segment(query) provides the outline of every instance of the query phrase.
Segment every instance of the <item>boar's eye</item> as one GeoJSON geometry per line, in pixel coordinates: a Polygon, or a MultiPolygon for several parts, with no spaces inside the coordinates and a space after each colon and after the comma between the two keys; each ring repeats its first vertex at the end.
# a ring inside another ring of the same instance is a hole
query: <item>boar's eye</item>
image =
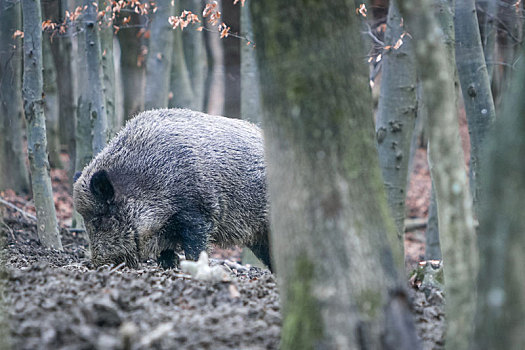
{"type": "Polygon", "coordinates": [[[107,172],[104,170],[100,170],[95,172],[91,178],[90,185],[90,190],[97,199],[103,202],[106,202],[114,198],[114,189],[107,172]]]}

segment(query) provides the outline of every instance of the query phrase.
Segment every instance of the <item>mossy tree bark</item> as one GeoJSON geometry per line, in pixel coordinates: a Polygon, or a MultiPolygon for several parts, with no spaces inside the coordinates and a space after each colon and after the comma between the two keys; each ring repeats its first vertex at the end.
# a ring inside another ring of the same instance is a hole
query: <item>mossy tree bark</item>
{"type": "Polygon", "coordinates": [[[47,146],[45,120],[43,109],[42,43],[41,18],[40,0],[22,0],[24,41],[24,66],[22,94],[24,102],[24,110],[27,123],[28,145],[28,153],[34,202],[36,210],[38,235],[42,244],[47,247],[61,250],[62,246],[59,234],[49,171],[49,164],[46,150],[47,146]]]}
{"type": "Polygon", "coordinates": [[[105,101],[103,94],[104,88],[102,74],[102,68],[99,29],[97,22],[97,12],[96,3],[89,0],[84,0],[84,6],[87,7],[84,13],[85,44],[88,79],[88,99],[89,113],[92,120],[92,132],[93,138],[92,146],[94,155],[101,151],[106,145],[108,138],[108,125],[105,101]]]}
{"type": "Polygon", "coordinates": [[[416,71],[411,40],[408,36],[401,38],[404,30],[396,1],[391,0],[387,20],[387,27],[385,35],[385,44],[393,48],[384,51],[382,58],[382,76],[376,126],[376,135],[378,146],[379,160],[386,189],[390,208],[397,228],[400,247],[403,252],[403,244],[406,194],[408,166],[412,133],[414,128],[417,109],[416,96],[416,71]],[[393,49],[398,41],[403,39],[403,44],[397,49],[393,49]]]}
{"type": "Polygon", "coordinates": [[[398,273],[404,265],[394,224],[391,219],[381,178],[373,132],[372,103],[358,22],[353,1],[318,2],[292,1],[284,2],[267,0],[250,2],[260,72],[263,103],[265,142],[268,166],[269,193],[271,198],[272,246],[283,306],[282,349],[338,348],[345,349],[418,348],[411,318],[407,313],[407,302],[398,273]]]}
{"type": "Polygon", "coordinates": [[[170,82],[170,75],[173,46],[173,35],[171,26],[167,19],[174,14],[174,6],[171,6],[171,0],[161,0],[156,2],[157,10],[155,14],[150,14],[152,17],[150,27],[149,49],[146,64],[145,108],[147,109],[168,107],[168,101],[170,82]]]}
{"type": "Polygon", "coordinates": [[[479,178],[482,159],[481,155],[486,136],[495,118],[495,111],[487,68],[484,57],[474,0],[458,0],[455,7],[456,12],[454,21],[456,40],[456,62],[469,129],[470,141],[470,188],[476,214],[478,211],[479,203],[483,198],[482,188],[479,178]]]}
{"type": "Polygon", "coordinates": [[[26,193],[30,192],[30,186],[28,172],[25,161],[22,125],[23,115],[21,90],[22,56],[22,38],[12,38],[16,30],[21,30],[21,18],[20,3],[6,0],[0,0],[0,190],[11,189],[17,192],[26,193]]]}
{"type": "Polygon", "coordinates": [[[523,252],[525,248],[525,217],[523,213],[523,199],[525,195],[525,164],[521,160],[525,151],[525,101],[523,97],[525,86],[525,65],[522,60],[513,78],[512,84],[505,99],[500,116],[496,121],[486,149],[486,164],[482,168],[487,200],[481,207],[479,241],[481,261],[480,272],[478,276],[478,292],[475,340],[475,345],[471,348],[488,349],[525,349],[525,324],[522,319],[525,312],[525,276],[523,267],[525,263],[523,252]]]}
{"type": "Polygon", "coordinates": [[[465,172],[463,152],[461,146],[456,109],[454,80],[453,47],[444,41],[443,31],[453,28],[453,1],[448,7],[450,14],[449,19],[440,18],[442,31],[436,20],[429,0],[422,1],[402,0],[400,6],[406,23],[413,36],[419,74],[423,83],[423,89],[429,113],[429,156],[432,177],[436,194],[441,246],[445,270],[445,280],[447,296],[446,313],[448,326],[446,344],[447,349],[468,349],[472,334],[475,305],[473,295],[478,264],[471,196],[469,192],[467,177],[465,172]]]}

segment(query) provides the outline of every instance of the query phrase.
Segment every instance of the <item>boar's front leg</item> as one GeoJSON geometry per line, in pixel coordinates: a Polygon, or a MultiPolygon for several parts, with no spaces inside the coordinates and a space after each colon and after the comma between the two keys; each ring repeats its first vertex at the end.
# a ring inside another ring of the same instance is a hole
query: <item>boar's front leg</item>
{"type": "Polygon", "coordinates": [[[165,269],[174,268],[178,266],[179,266],[179,258],[177,254],[175,253],[173,249],[166,249],[161,252],[159,258],[158,257],[158,262],[161,267],[165,269]]]}
{"type": "Polygon", "coordinates": [[[169,227],[171,231],[169,235],[174,242],[179,242],[184,252],[187,260],[198,260],[200,252],[201,252],[207,249],[208,236],[210,233],[213,225],[211,220],[207,218],[204,214],[197,210],[189,210],[187,209],[175,215],[171,220],[169,227]]]}

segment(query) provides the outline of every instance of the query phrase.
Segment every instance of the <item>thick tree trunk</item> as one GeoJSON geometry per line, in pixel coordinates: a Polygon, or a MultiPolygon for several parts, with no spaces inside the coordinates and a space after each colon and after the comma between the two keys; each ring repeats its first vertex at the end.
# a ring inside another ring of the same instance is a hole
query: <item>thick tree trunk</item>
{"type": "MultiPolygon", "coordinates": [[[[523,268],[525,264],[523,252],[525,248],[525,217],[523,213],[523,199],[525,195],[525,164],[521,160],[525,151],[525,101],[523,97],[525,86],[525,63],[521,61],[514,75],[512,84],[504,102],[501,115],[495,123],[494,132],[489,139],[485,165],[482,170],[487,199],[481,207],[479,238],[481,268],[478,277],[478,307],[476,320],[475,349],[525,349],[525,324],[522,319],[525,312],[525,277],[523,268]]],[[[521,49],[522,55],[525,54],[525,50],[521,49]]]]}
{"type": "Polygon", "coordinates": [[[146,65],[145,109],[160,108],[164,108],[168,106],[168,101],[170,82],[170,73],[173,48],[173,35],[171,26],[168,21],[168,17],[173,16],[175,12],[170,0],[160,0],[156,2],[158,10],[152,16],[150,28],[150,34],[149,47],[146,65]]]}
{"type": "MultiPolygon", "coordinates": [[[[205,84],[207,71],[207,61],[206,50],[204,40],[205,33],[197,31],[192,28],[182,33],[183,41],[184,54],[190,80],[192,85],[192,89],[194,98],[193,105],[193,110],[204,111],[205,84]]],[[[201,14],[203,7],[202,0],[181,0],[181,8],[184,9],[189,10],[196,14],[201,14]]]]}
{"type": "Polygon", "coordinates": [[[398,275],[403,263],[394,224],[391,219],[381,178],[374,141],[371,97],[368,86],[367,68],[364,63],[357,16],[347,15],[355,11],[353,2],[341,1],[331,2],[275,1],[252,1],[251,6],[263,98],[265,141],[268,166],[269,193],[271,200],[272,246],[283,306],[282,349],[340,348],[345,349],[417,348],[412,321],[407,313],[407,302],[398,275]],[[331,18],[321,22],[319,18],[331,18]]]}
{"type": "MultiPolygon", "coordinates": [[[[217,26],[206,22],[206,27],[211,31],[206,31],[205,36],[206,50],[206,54],[208,58],[208,70],[206,80],[205,105],[204,107],[209,114],[222,115],[224,114],[225,95],[225,80],[224,57],[224,51],[220,37],[217,31],[217,26]]],[[[218,5],[219,11],[222,11],[221,4],[223,0],[219,0],[218,5]]]]}
{"type": "Polygon", "coordinates": [[[42,42],[40,0],[22,0],[23,18],[24,44],[24,68],[22,93],[24,101],[24,109],[27,122],[28,146],[28,154],[30,166],[34,202],[38,221],[37,228],[39,239],[43,245],[50,248],[62,250],[62,246],[59,234],[49,172],[49,165],[46,152],[47,146],[45,120],[43,109],[42,42]]]}
{"type": "Polygon", "coordinates": [[[92,146],[94,155],[101,151],[107,143],[108,137],[108,124],[104,98],[103,94],[104,88],[102,77],[102,68],[99,33],[99,29],[96,18],[97,14],[95,4],[90,0],[84,0],[84,4],[87,8],[84,13],[84,23],[86,48],[86,57],[88,77],[88,99],[89,111],[92,122],[92,129],[93,139],[92,146]]]}
{"type": "MultiPolygon", "coordinates": [[[[262,110],[260,96],[259,73],[255,55],[255,48],[251,45],[241,45],[241,118],[252,122],[258,124],[262,123],[262,110]]],[[[241,7],[241,27],[242,35],[253,41],[253,36],[251,16],[248,6],[241,7]]]]}
{"type": "Polygon", "coordinates": [[[11,189],[16,192],[29,193],[30,189],[28,170],[26,166],[23,144],[22,118],[23,118],[21,90],[22,56],[22,39],[13,37],[14,32],[21,29],[21,15],[19,2],[14,2],[6,0],[0,0],[0,190],[11,189]]]}
{"type": "MultiPolygon", "coordinates": [[[[169,107],[189,108],[193,109],[198,106],[194,105],[195,100],[188,71],[184,54],[182,31],[178,28],[173,31],[173,48],[170,83],[170,94],[169,107]]],[[[178,2],[175,5],[175,13],[180,13],[180,6],[178,2]]]]}
{"type": "Polygon", "coordinates": [[[484,145],[486,136],[495,118],[495,110],[490,87],[490,83],[482,48],[474,0],[457,0],[456,5],[456,13],[454,22],[456,39],[456,62],[469,129],[470,141],[470,188],[476,214],[478,214],[479,202],[483,200],[482,186],[479,178],[482,159],[481,152],[484,145]]]}
{"type": "MultiPolygon", "coordinates": [[[[142,63],[143,47],[144,46],[142,38],[138,39],[139,28],[131,27],[133,28],[124,28],[119,31],[117,35],[119,40],[121,50],[120,63],[122,75],[124,119],[127,120],[144,110],[144,96],[145,74],[145,64],[142,63]]],[[[136,26],[142,23],[142,17],[134,13],[129,16],[131,16],[130,25],[136,26]]]]}
{"type": "Polygon", "coordinates": [[[463,152],[461,147],[455,100],[453,50],[453,43],[444,42],[442,33],[453,28],[453,5],[445,6],[442,11],[442,16],[449,14],[448,19],[440,17],[442,32],[437,23],[429,1],[402,0],[400,4],[405,21],[415,39],[414,44],[419,72],[420,72],[429,115],[429,157],[433,182],[435,187],[438,211],[441,246],[443,257],[447,296],[446,313],[448,324],[446,343],[447,349],[468,349],[472,334],[472,328],[475,306],[473,296],[478,263],[475,238],[474,222],[472,214],[472,201],[469,193],[467,177],[465,172],[463,152]]]}
{"type": "Polygon", "coordinates": [[[387,22],[387,29],[385,35],[385,45],[391,45],[391,49],[385,51],[383,55],[380,97],[378,108],[376,128],[376,135],[378,146],[379,160],[386,189],[390,208],[397,227],[400,247],[403,251],[403,241],[408,164],[410,153],[411,136],[414,128],[417,109],[416,98],[416,72],[411,40],[407,36],[400,38],[404,31],[396,2],[391,0],[387,22]],[[403,39],[403,44],[397,49],[393,49],[398,41],[403,39]]]}
{"type": "Polygon", "coordinates": [[[50,166],[54,168],[62,168],[62,163],[60,157],[60,152],[61,150],[59,136],[59,100],[57,84],[57,74],[53,60],[50,45],[50,35],[45,32],[43,40],[43,90],[45,95],[44,104],[44,113],[46,117],[46,132],[48,148],[50,166]]]}

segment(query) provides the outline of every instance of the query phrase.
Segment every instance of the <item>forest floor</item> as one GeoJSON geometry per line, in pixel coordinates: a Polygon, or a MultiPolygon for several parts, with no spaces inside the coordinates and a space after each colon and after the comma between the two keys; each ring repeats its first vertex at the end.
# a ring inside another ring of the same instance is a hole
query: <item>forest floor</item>
{"type": "MultiPolygon", "coordinates": [[[[72,200],[65,170],[51,170],[64,251],[60,252],[43,248],[38,241],[35,222],[23,214],[0,204],[0,231],[7,238],[5,301],[12,349],[278,349],[281,321],[279,298],[275,278],[268,270],[240,265],[240,249],[213,250],[211,264],[224,267],[230,277],[228,281],[210,282],[196,280],[178,270],[162,270],[153,260],[135,270],[119,266],[94,269],[88,257],[88,244],[83,233],[70,232],[66,229],[71,223],[72,200]]],[[[442,292],[435,288],[419,289],[416,283],[406,285],[412,298],[416,325],[425,349],[443,349],[444,317],[442,292]]],[[[407,217],[412,218],[426,218],[430,193],[430,182],[425,150],[421,149],[416,153],[407,202],[407,217]]],[[[424,231],[407,232],[405,239],[407,274],[424,258],[424,231]]],[[[1,197],[25,211],[34,214],[34,208],[28,198],[18,197],[10,191],[0,193],[1,197]]]]}

